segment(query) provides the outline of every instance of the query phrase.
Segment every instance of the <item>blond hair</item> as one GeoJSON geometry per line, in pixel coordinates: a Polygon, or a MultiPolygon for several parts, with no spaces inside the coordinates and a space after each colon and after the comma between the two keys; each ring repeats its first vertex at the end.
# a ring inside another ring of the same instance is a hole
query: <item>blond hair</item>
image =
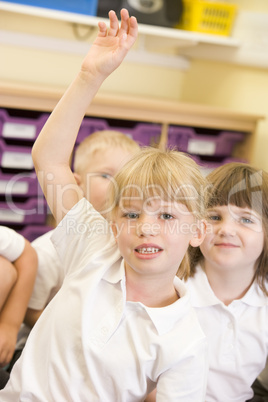
{"type": "Polygon", "coordinates": [[[118,131],[112,130],[105,130],[101,131],[97,131],[85,138],[79,145],[75,151],[74,156],[74,171],[80,174],[84,171],[86,167],[88,162],[94,153],[105,150],[111,148],[118,147],[129,152],[129,153],[134,154],[140,150],[139,145],[133,139],[126,135],[118,131]]]}
{"type": "MultiPolygon", "coordinates": [[[[158,196],[161,200],[177,202],[185,205],[190,212],[198,219],[202,219],[204,215],[203,191],[206,181],[201,173],[197,164],[188,156],[184,153],[172,150],[163,150],[147,147],[142,149],[139,153],[133,156],[115,176],[111,187],[110,196],[107,201],[108,219],[113,220],[117,211],[120,206],[121,199],[127,197],[135,197],[139,196],[139,199],[147,200],[154,196],[158,196]]],[[[177,274],[183,276],[189,274],[189,269],[188,256],[186,255],[181,265],[177,274]]]]}

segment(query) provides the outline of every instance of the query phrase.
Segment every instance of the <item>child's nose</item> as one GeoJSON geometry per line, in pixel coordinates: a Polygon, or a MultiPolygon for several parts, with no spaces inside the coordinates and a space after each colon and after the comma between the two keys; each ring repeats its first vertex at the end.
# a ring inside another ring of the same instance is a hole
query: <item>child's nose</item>
{"type": "Polygon", "coordinates": [[[141,237],[144,236],[144,237],[149,236],[155,236],[159,233],[160,229],[159,225],[152,216],[148,218],[144,218],[141,220],[140,221],[137,226],[137,235],[141,237]]]}
{"type": "Polygon", "coordinates": [[[222,236],[233,236],[236,234],[236,230],[234,221],[232,220],[223,220],[219,226],[218,229],[218,234],[222,236]]]}

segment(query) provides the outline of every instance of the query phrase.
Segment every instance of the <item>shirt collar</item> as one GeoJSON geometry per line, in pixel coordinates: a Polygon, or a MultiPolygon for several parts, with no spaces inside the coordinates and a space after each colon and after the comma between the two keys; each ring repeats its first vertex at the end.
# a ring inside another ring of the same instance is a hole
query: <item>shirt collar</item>
{"type": "MultiPolygon", "coordinates": [[[[174,278],[174,286],[177,292],[181,296],[178,300],[170,305],[160,308],[153,308],[145,306],[142,302],[132,303],[146,311],[154,325],[160,336],[161,335],[170,331],[179,320],[187,314],[190,308],[190,298],[189,293],[184,283],[177,277],[174,278]]],[[[125,279],[124,259],[121,259],[110,268],[104,275],[103,279],[110,283],[115,284],[125,279]]]]}
{"type": "MultiPolygon", "coordinates": [[[[209,282],[205,273],[200,265],[196,266],[196,271],[195,275],[187,280],[186,285],[190,292],[191,302],[194,307],[201,307],[210,306],[218,304],[223,304],[216,296],[210,286],[209,282]]],[[[264,306],[268,305],[268,299],[262,291],[256,281],[254,281],[247,293],[240,299],[237,301],[253,306],[257,307],[264,306]]]]}
{"type": "Polygon", "coordinates": [[[125,278],[125,275],[124,262],[123,258],[119,258],[105,273],[103,277],[104,280],[110,283],[115,284],[119,282],[125,278]]]}
{"type": "Polygon", "coordinates": [[[193,307],[201,307],[210,306],[218,304],[221,304],[221,302],[215,295],[211,288],[206,275],[200,265],[196,266],[196,271],[193,277],[191,277],[186,281],[186,285],[190,292],[190,296],[193,307]]]}
{"type": "Polygon", "coordinates": [[[160,336],[170,331],[175,325],[179,321],[186,315],[189,313],[191,307],[190,302],[190,298],[189,293],[186,287],[182,281],[178,277],[174,277],[174,286],[176,290],[180,297],[177,301],[165,307],[159,308],[152,308],[142,305],[151,319],[160,336]]]}
{"type": "MultiPolygon", "coordinates": [[[[248,291],[241,300],[245,303],[249,305],[254,307],[258,307],[267,306],[268,304],[268,299],[267,297],[261,289],[256,280],[255,280],[251,286],[248,291]]],[[[266,286],[267,288],[267,284],[266,282],[266,286]]]]}

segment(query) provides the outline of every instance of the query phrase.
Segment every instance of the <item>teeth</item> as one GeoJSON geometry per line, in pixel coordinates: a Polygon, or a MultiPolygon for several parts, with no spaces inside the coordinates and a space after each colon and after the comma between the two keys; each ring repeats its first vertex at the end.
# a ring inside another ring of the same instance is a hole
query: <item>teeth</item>
{"type": "Polygon", "coordinates": [[[151,254],[156,253],[160,251],[160,249],[151,247],[147,247],[149,248],[145,248],[137,249],[138,252],[142,254],[151,254]]]}

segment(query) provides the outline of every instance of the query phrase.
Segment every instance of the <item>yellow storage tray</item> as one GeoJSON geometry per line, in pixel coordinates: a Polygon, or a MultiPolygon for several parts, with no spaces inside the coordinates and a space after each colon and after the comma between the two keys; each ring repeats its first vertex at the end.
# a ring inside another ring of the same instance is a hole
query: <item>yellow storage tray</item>
{"type": "Polygon", "coordinates": [[[221,35],[226,36],[230,35],[237,10],[237,6],[233,4],[229,4],[220,2],[197,0],[183,0],[183,11],[180,23],[175,27],[181,29],[191,31],[195,31],[204,33],[221,35]]]}

